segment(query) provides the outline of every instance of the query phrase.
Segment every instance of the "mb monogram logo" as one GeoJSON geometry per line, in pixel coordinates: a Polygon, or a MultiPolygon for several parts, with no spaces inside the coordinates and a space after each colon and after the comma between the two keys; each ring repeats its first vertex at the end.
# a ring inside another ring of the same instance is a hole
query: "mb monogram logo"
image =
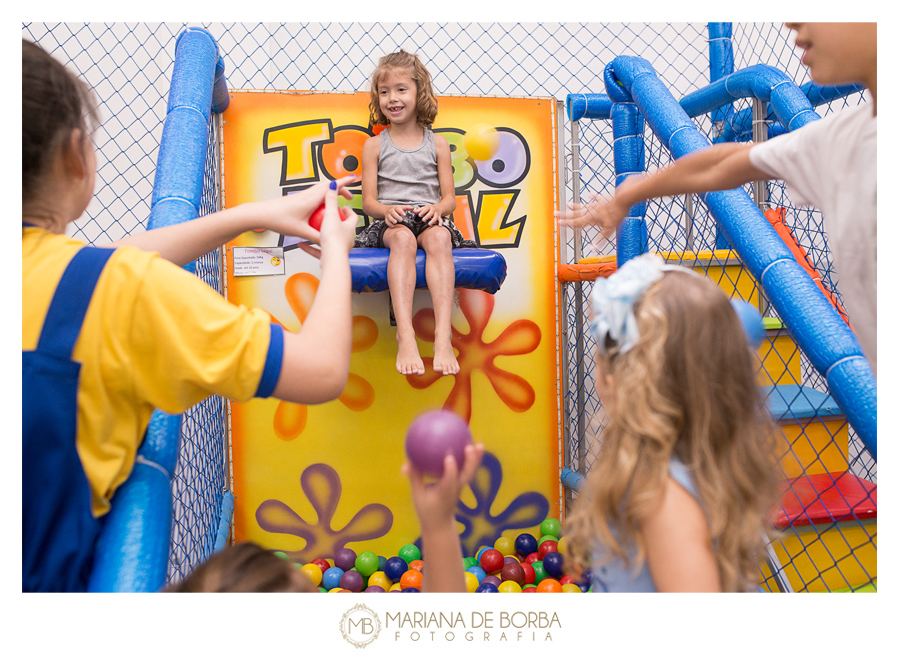
{"type": "Polygon", "coordinates": [[[343,615],[340,624],[340,629],[344,639],[358,648],[363,648],[375,640],[381,630],[381,621],[377,614],[364,604],[357,604],[343,615]]]}

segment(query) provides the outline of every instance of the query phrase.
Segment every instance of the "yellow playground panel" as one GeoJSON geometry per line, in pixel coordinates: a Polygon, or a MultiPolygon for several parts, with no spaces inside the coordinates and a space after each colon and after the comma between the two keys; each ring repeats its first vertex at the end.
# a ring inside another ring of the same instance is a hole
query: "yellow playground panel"
{"type": "MultiPolygon", "coordinates": [[[[350,382],[339,400],[312,408],[271,399],[232,405],[231,420],[235,538],[283,551],[296,562],[331,556],[342,546],[389,555],[420,536],[407,481],[400,474],[406,428],[423,410],[448,407],[467,420],[475,440],[485,443],[486,456],[470,490],[466,490],[459,508],[461,539],[468,555],[500,536],[535,530],[546,517],[561,517],[558,295],[553,215],[558,199],[556,100],[523,98],[439,97],[439,113],[433,129],[450,142],[457,198],[455,224],[481,247],[499,251],[507,261],[508,277],[496,295],[461,288],[452,321],[461,372],[444,378],[429,369],[434,316],[427,289],[415,292],[413,315],[426,375],[405,377],[397,374],[395,328],[391,326],[388,291],[353,295],[354,330],[350,382]],[[501,136],[500,149],[489,161],[476,161],[465,152],[466,128],[487,122],[501,136]]],[[[223,119],[223,206],[288,194],[321,180],[360,172],[362,143],[373,134],[368,124],[367,93],[233,92],[223,119]]],[[[309,311],[320,276],[319,262],[281,236],[263,231],[244,235],[225,246],[226,294],[232,302],[264,309],[288,330],[297,331],[309,311]],[[273,267],[249,275],[234,268],[239,248],[268,249],[273,267]]],[[[353,201],[341,201],[356,209],[361,226],[369,222],[361,208],[361,189],[356,184],[353,201]]]]}

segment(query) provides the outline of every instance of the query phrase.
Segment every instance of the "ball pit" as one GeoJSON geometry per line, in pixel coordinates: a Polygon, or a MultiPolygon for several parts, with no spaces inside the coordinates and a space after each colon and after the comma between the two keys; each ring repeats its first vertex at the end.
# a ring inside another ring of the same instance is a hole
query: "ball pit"
{"type": "MultiPolygon", "coordinates": [[[[461,559],[466,592],[471,593],[583,593],[592,591],[590,568],[578,573],[566,573],[566,548],[562,525],[557,519],[549,518],[540,524],[539,535],[523,532],[514,537],[499,536],[492,546],[480,546],[474,555],[461,559]]],[[[347,547],[339,549],[333,557],[321,557],[293,565],[309,578],[319,591],[325,593],[394,593],[421,592],[426,562],[416,544],[405,544],[391,557],[385,557],[368,550],[357,552],[347,547]]],[[[289,554],[281,551],[272,551],[284,559],[290,560],[289,554]]]]}

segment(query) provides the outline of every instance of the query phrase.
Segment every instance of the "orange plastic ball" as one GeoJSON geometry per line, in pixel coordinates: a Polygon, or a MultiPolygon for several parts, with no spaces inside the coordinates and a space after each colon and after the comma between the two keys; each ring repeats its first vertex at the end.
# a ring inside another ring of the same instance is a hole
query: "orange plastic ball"
{"type": "Polygon", "coordinates": [[[538,593],[561,593],[563,589],[559,582],[552,578],[545,578],[537,585],[538,593]]]}
{"type": "Polygon", "coordinates": [[[409,569],[412,569],[417,571],[422,572],[424,564],[423,560],[413,560],[408,565],[409,569]]]}
{"type": "Polygon", "coordinates": [[[422,582],[423,578],[422,573],[414,569],[410,569],[403,574],[399,582],[401,589],[414,588],[421,590],[422,582]]]}

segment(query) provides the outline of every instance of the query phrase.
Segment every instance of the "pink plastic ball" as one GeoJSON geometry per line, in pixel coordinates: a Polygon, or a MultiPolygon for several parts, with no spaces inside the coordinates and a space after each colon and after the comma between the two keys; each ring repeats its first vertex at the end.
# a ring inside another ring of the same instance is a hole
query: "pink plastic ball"
{"type": "Polygon", "coordinates": [[[465,458],[464,453],[465,447],[472,443],[472,437],[466,422],[450,411],[441,410],[423,413],[410,426],[406,436],[405,447],[408,458],[413,466],[426,475],[439,477],[443,474],[444,458],[449,454],[453,455],[459,468],[461,468],[465,458]]]}

